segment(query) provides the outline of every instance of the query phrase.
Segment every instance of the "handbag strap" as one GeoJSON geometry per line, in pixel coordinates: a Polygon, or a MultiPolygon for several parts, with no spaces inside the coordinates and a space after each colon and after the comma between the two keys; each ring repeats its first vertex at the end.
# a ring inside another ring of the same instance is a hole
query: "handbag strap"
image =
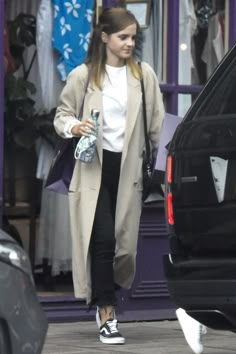
{"type": "MultiPolygon", "coordinates": [[[[142,77],[140,81],[141,85],[142,97],[143,115],[144,129],[145,143],[146,151],[146,155],[149,159],[150,155],[150,148],[148,135],[147,130],[147,123],[146,106],[146,101],[144,85],[143,76],[142,77]]],[[[141,62],[138,62],[138,63],[140,67],[142,72],[142,69],[141,62]]]]}

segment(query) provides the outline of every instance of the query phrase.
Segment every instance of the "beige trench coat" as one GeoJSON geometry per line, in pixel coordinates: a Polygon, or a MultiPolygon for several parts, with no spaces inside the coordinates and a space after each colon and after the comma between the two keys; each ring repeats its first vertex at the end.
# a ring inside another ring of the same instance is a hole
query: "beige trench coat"
{"type": "MultiPolygon", "coordinates": [[[[118,190],[115,224],[116,250],[114,262],[114,282],[124,288],[130,288],[134,279],[139,225],[142,206],[142,158],[145,147],[142,108],[142,99],[140,81],[134,78],[128,67],[127,71],[128,89],[128,97],[127,118],[121,164],[120,180],[118,190]]],[[[76,161],[75,167],[69,190],[69,202],[73,250],[72,254],[73,266],[73,278],[75,297],[87,299],[87,304],[91,299],[91,287],[90,264],[89,245],[101,180],[102,162],[103,120],[102,91],[89,85],[85,98],[82,119],[88,118],[92,109],[100,110],[99,123],[99,132],[97,142],[97,150],[93,162],[88,164],[76,161]]],[[[68,119],[72,117],[78,117],[83,99],[88,72],[87,67],[83,64],[72,71],[62,92],[54,121],[54,125],[58,134],[63,136],[64,126],[68,119]]],[[[151,67],[146,63],[142,63],[146,98],[148,131],[153,144],[158,144],[160,129],[164,113],[162,98],[156,76],[151,67]]]]}

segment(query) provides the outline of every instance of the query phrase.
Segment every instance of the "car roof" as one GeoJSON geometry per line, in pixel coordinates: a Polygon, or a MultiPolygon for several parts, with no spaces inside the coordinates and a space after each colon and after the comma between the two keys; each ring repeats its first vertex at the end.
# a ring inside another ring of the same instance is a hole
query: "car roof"
{"type": "Polygon", "coordinates": [[[11,236],[1,229],[0,230],[0,242],[3,241],[15,242],[15,241],[11,236]]]}

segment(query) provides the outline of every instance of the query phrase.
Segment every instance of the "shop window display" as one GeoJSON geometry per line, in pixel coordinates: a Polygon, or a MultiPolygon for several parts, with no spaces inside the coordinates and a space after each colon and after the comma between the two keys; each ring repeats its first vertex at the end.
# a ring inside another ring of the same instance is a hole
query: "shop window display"
{"type": "Polygon", "coordinates": [[[194,0],[188,1],[180,0],[179,27],[179,84],[204,84],[225,54],[225,1],[204,1],[194,0]]]}
{"type": "MultiPolygon", "coordinates": [[[[150,64],[156,72],[161,83],[167,112],[184,116],[197,94],[188,92],[184,93],[178,91],[178,85],[189,85],[189,89],[194,85],[203,85],[223,55],[228,49],[227,45],[228,41],[226,28],[228,24],[227,19],[227,0],[219,1],[179,0],[179,63],[178,80],[172,81],[167,78],[167,74],[170,69],[167,64],[167,58],[169,46],[167,35],[170,26],[167,22],[167,15],[169,11],[175,17],[173,10],[174,2],[163,0],[152,0],[149,26],[143,30],[142,59],[150,64]],[[169,105],[169,97],[177,92],[178,112],[169,105]],[[211,36],[213,44],[209,46],[211,36]],[[165,93],[165,83],[168,87],[165,93]],[[208,52],[210,47],[212,51],[208,52]],[[173,86],[173,94],[171,91],[173,86]]],[[[36,255],[40,264],[44,257],[49,260],[53,275],[59,274],[61,270],[66,271],[71,269],[70,241],[63,236],[68,232],[59,227],[56,239],[47,236],[55,233],[48,226],[58,227],[58,224],[48,224],[48,216],[53,215],[58,221],[57,210],[53,205],[67,205],[67,200],[52,203],[52,198],[58,201],[62,196],[51,196],[45,191],[40,205],[46,205],[47,208],[42,208],[43,214],[40,220],[39,237],[39,242],[36,248],[36,255]],[[49,207],[53,209],[53,213],[47,213],[49,207]],[[56,242],[60,238],[60,243],[56,242]]],[[[6,8],[8,16],[12,20],[20,10],[36,15],[40,4],[49,5],[52,1],[46,0],[42,1],[38,0],[33,2],[29,0],[8,0],[6,8]]],[[[44,69],[51,73],[57,73],[49,69],[49,64],[46,68],[32,68],[31,72],[33,81],[42,85],[41,89],[37,87],[37,106],[41,105],[41,102],[52,98],[42,89],[57,82],[54,80],[50,80],[48,75],[44,76],[44,85],[39,77],[44,69]]],[[[45,63],[45,51],[38,48],[38,56],[41,55],[41,64],[45,63]]],[[[42,176],[44,172],[42,165],[38,164],[38,174],[42,176]]],[[[56,88],[49,91],[56,93],[61,90],[61,81],[56,88]]],[[[63,224],[64,229],[68,230],[68,215],[65,215],[66,220],[63,224]]],[[[40,164],[46,148],[44,144],[44,150],[40,148],[40,164]]],[[[45,38],[42,43],[45,47],[45,38]]],[[[29,60],[32,55],[29,51],[29,60]]],[[[174,55],[172,61],[176,60],[174,55]]]]}
{"type": "MultiPolygon", "coordinates": [[[[179,61],[178,80],[180,85],[203,85],[207,80],[223,57],[226,51],[226,33],[225,29],[226,9],[226,4],[225,0],[189,0],[191,1],[180,0],[179,5],[179,61]]],[[[184,115],[190,106],[192,102],[191,96],[182,95],[178,97],[179,115],[184,115]]]]}

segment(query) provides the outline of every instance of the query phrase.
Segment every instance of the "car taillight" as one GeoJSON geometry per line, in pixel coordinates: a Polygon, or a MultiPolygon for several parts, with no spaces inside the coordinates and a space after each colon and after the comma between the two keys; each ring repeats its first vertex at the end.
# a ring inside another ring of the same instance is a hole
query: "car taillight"
{"type": "Polygon", "coordinates": [[[168,156],[167,165],[167,179],[168,183],[170,183],[171,185],[172,181],[172,161],[173,163],[172,158],[172,156],[170,156],[172,155],[168,156]]]}
{"type": "Polygon", "coordinates": [[[167,179],[168,185],[167,202],[167,213],[168,221],[170,225],[174,225],[173,207],[173,199],[171,191],[170,193],[171,188],[172,178],[172,168],[173,160],[171,155],[169,155],[167,161],[167,179]]]}
{"type": "Polygon", "coordinates": [[[167,211],[168,221],[170,225],[174,225],[173,209],[172,194],[173,193],[168,193],[167,196],[167,211]]]}

